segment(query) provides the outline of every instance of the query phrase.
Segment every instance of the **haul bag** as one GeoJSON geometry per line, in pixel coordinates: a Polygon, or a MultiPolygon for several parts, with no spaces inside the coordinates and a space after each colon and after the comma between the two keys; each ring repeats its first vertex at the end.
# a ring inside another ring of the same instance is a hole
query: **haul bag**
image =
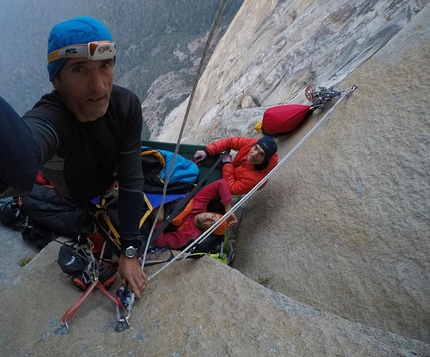
{"type": "Polygon", "coordinates": [[[262,121],[258,122],[254,129],[266,135],[270,135],[286,133],[290,132],[297,128],[299,124],[303,121],[307,114],[311,113],[310,106],[298,104],[287,104],[270,107],[264,112],[262,121]]]}

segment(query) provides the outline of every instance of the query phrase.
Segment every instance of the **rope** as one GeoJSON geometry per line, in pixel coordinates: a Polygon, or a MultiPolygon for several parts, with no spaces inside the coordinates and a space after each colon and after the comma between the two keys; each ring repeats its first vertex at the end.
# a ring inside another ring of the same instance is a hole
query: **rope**
{"type": "Polygon", "coordinates": [[[179,148],[183,132],[187,121],[198,83],[200,79],[205,61],[208,50],[214,34],[219,22],[226,4],[226,0],[222,0],[219,7],[216,18],[213,24],[210,32],[208,36],[198,69],[197,74],[195,79],[190,97],[179,134],[177,142],[175,148],[173,157],[163,188],[163,193],[160,206],[150,231],[143,256],[143,260],[141,265],[143,270],[145,262],[146,257],[150,242],[161,211],[164,205],[165,197],[167,193],[167,187],[171,173],[179,148]]]}
{"type": "Polygon", "coordinates": [[[172,260],[150,276],[148,280],[150,280],[157,275],[175,261],[187,254],[190,255],[190,249],[205,239],[210,234],[245,202],[283,165],[294,153],[326,119],[340,102],[348,95],[358,88],[354,85],[349,89],[343,91],[341,96],[327,113],[323,117],[302,139],[269,173],[248,193],[245,195],[220,219],[206,231],[201,234],[197,239],[184,250],[182,251],[176,256],[172,260]]]}

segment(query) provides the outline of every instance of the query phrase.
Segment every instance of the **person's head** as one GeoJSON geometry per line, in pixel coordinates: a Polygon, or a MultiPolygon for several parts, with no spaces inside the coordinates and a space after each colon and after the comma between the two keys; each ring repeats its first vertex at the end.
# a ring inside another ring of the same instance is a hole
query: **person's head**
{"type": "Polygon", "coordinates": [[[49,78],[53,85],[59,92],[62,99],[67,106],[81,122],[93,121],[105,114],[107,110],[112,89],[114,72],[113,68],[115,59],[116,49],[111,34],[104,24],[93,18],[84,16],[73,18],[57,24],[52,28],[48,40],[48,66],[49,78]]]}
{"type": "Polygon", "coordinates": [[[247,159],[251,164],[255,165],[256,169],[264,169],[267,165],[271,157],[276,153],[277,149],[277,145],[275,141],[272,137],[268,136],[263,136],[265,137],[259,139],[256,143],[251,149],[248,155],[247,159]]]}
{"type": "MultiPolygon", "coordinates": [[[[194,223],[198,229],[202,231],[206,231],[208,229],[220,219],[221,219],[222,215],[218,213],[214,212],[204,212],[196,215],[194,219],[194,223]]],[[[222,235],[225,233],[228,224],[227,221],[223,221],[212,233],[218,235],[222,235]]]]}

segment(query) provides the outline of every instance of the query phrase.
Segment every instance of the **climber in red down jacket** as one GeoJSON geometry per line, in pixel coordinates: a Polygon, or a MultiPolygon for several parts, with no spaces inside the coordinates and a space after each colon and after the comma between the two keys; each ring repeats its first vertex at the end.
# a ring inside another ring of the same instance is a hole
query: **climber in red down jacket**
{"type": "MultiPolygon", "coordinates": [[[[194,158],[197,162],[204,160],[208,155],[211,156],[222,153],[227,150],[235,150],[237,153],[233,160],[230,154],[225,155],[223,159],[222,176],[227,182],[231,194],[236,195],[241,195],[249,192],[278,164],[277,145],[274,139],[269,136],[265,136],[259,139],[255,138],[237,137],[233,137],[221,139],[210,144],[203,150],[199,150],[195,153],[194,158]]],[[[266,185],[267,181],[259,188],[261,189],[266,185]]]]}

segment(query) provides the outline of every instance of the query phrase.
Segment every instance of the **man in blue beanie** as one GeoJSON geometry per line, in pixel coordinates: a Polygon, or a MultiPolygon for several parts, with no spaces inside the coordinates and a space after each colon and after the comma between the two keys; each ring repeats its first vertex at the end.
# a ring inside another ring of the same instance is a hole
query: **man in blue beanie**
{"type": "Polygon", "coordinates": [[[139,245],[139,225],[143,204],[143,179],[140,150],[141,142],[142,115],[139,99],[131,91],[113,84],[116,49],[112,36],[104,24],[90,17],[76,17],[57,24],[52,28],[48,41],[48,65],[49,79],[56,90],[43,96],[22,118],[0,97],[1,152],[0,157],[0,197],[8,197],[26,194],[30,191],[40,169],[63,198],[74,204],[85,204],[106,191],[117,181],[119,188],[119,229],[122,251],[119,261],[119,272],[128,282],[136,297],[140,298],[147,285],[148,278],[141,268],[136,256],[139,245]]]}

